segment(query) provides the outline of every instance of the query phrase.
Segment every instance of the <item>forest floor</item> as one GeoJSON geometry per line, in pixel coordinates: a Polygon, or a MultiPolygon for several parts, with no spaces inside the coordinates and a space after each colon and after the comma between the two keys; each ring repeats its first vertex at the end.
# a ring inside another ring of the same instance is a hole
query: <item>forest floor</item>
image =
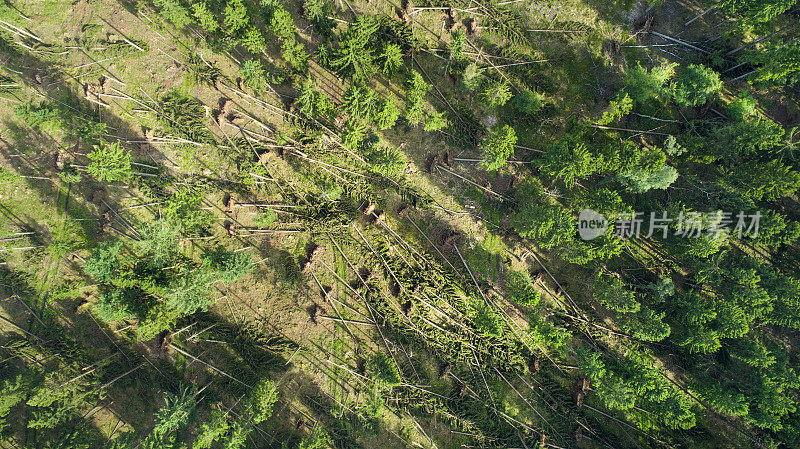
{"type": "MultiPolygon", "coordinates": [[[[380,134],[384,142],[404,155],[407,164],[401,169],[409,185],[426,194],[434,204],[416,223],[396,214],[404,201],[398,194],[377,192],[378,222],[369,216],[321,229],[307,229],[288,207],[276,207],[276,226],[266,232],[254,222],[267,205],[280,203],[307,184],[310,165],[336,178],[343,171],[333,158],[323,161],[256,150],[240,143],[255,135],[274,138],[292,129],[285,105],[294,97],[291,89],[254,91],[237,83],[241,54],[216,54],[197,31],[181,33],[126,1],[96,0],[92,1],[17,0],[18,15],[4,10],[3,20],[18,24],[37,38],[19,40],[34,46],[12,65],[35,82],[0,103],[0,168],[25,175],[21,182],[0,184],[0,200],[5,218],[0,234],[35,232],[31,247],[81,234],[88,238],[65,257],[9,249],[2,262],[28,272],[42,301],[37,307],[52,307],[66,334],[105,355],[134,323],[122,322],[110,327],[98,323],[90,311],[100,292],[80,267],[100,243],[120,238],[131,244],[141,226],[162,215],[161,204],[148,203],[150,185],[115,182],[101,186],[87,178],[67,185],[59,180],[56,156],[66,152],[76,166],[87,167],[86,149],[73,144],[73,130],[32,128],[13,118],[18,105],[45,100],[70,105],[88,100],[109,132],[133,157],[135,171],[144,179],[166,176],[184,180],[173,184],[203,191],[205,185],[223,186],[204,195],[202,208],[214,217],[208,235],[181,238],[181,251],[199,261],[205,242],[214,241],[234,252],[253,253],[255,269],[230,286],[215,286],[211,310],[221,321],[212,326],[253,324],[298,345],[283,355],[289,370],[272,373],[284,399],[276,415],[286,419],[274,431],[294,426],[287,419],[315,413],[306,398],[320,396],[343,404],[367,394],[369,387],[353,382],[343,385],[335,380],[349,371],[338,365],[356,365],[368,354],[385,349],[393,356],[413,358],[422,371],[417,378],[444,386],[436,359],[401,343],[383,349],[367,312],[348,285],[359,268],[377,274],[384,269],[359,241],[385,243],[392,255],[412,254],[405,241],[434,254],[476,288],[503,290],[506,270],[548,273],[536,286],[545,303],[555,309],[573,301],[611,327],[609,315],[592,297],[595,269],[569,263],[518,238],[499,234],[505,219],[484,206],[494,198],[514,197],[516,174],[574,118],[597,115],[612,99],[614,80],[602,76],[604,42],[613,41],[622,47],[610,55],[612,69],[624,65],[626,55],[639,56],[642,45],[652,45],[670,59],[683,59],[686,45],[652,37],[640,42],[631,30],[642,9],[657,18],[651,28],[710,49],[718,37],[696,33],[684,23],[712,3],[664,2],[648,8],[645,3],[565,0],[522,10],[545,28],[553,24],[573,28],[562,33],[542,33],[536,50],[497,59],[513,66],[516,57],[536,61],[536,81],[560,109],[552,121],[533,120],[517,129],[520,139],[513,166],[505,175],[493,176],[478,165],[481,155],[468,133],[427,132],[404,123],[380,134]],[[162,127],[151,104],[174,88],[184,91],[204,104],[204,124],[221,144],[213,149],[152,132],[162,127]],[[237,151],[245,152],[270,174],[238,173],[256,185],[285,180],[285,190],[259,194],[239,193],[233,183],[237,151]],[[195,79],[190,64],[215,66],[227,85],[212,86],[195,79]],[[463,237],[465,251],[440,249],[427,238],[445,240],[454,233],[463,237]],[[454,163],[429,170],[431,157],[448,153],[454,163]],[[600,32],[590,43],[579,36],[587,27],[600,32]],[[337,246],[341,234],[359,243],[337,246]],[[99,225],[105,210],[111,211],[106,228],[99,225]],[[234,119],[219,117],[227,111],[234,119]]],[[[224,346],[198,340],[204,331],[194,325],[185,332],[187,354],[140,345],[135,347],[155,368],[159,360],[178,367],[199,386],[205,384],[211,366],[229,366],[238,356],[224,346]]],[[[106,437],[125,430],[146,428],[160,401],[158,387],[140,384],[109,392],[109,396],[129,398],[124,404],[112,401],[89,413],[106,437]]],[[[405,447],[411,439],[416,447],[459,447],[466,439],[435,420],[423,426],[400,414],[385,414],[383,432],[360,436],[363,447],[405,447]]],[[[435,87],[431,101],[460,119],[456,106],[477,107],[476,97],[448,79],[448,61],[431,52],[412,56],[411,62],[435,87]]],[[[444,26],[440,10],[419,11],[413,33],[432,48],[441,47],[444,26]]],[[[9,297],[0,304],[0,316],[30,332],[37,316],[9,297]]],[[[338,104],[347,85],[317,65],[311,68],[321,89],[338,104]]],[[[346,6],[361,13],[393,15],[396,3],[381,1],[350,1],[346,6]]],[[[404,100],[401,84],[381,80],[369,86],[401,104],[404,100]]],[[[321,40],[301,17],[296,22],[300,39],[310,48],[321,40]]],[[[507,303],[503,309],[518,327],[525,323],[523,309],[507,303]]],[[[796,111],[776,107],[775,121],[794,121],[796,111]]],[[[696,22],[706,30],[719,20],[712,11],[696,22]]],[[[475,118],[486,124],[497,122],[496,112],[485,110],[475,118]]],[[[313,193],[336,200],[343,192],[334,188],[313,193]]],[[[378,287],[390,298],[393,282],[382,278],[378,287]]],[[[300,1],[289,1],[286,6],[299,18],[300,1]]],[[[628,247],[631,260],[639,259],[646,251],[628,247]]],[[[276,42],[268,42],[270,55],[281,51],[276,42]]],[[[670,377],[678,378],[667,360],[662,360],[670,377]]],[[[569,375],[554,380],[569,389],[569,375]]],[[[562,374],[576,368],[553,363],[562,374]]],[[[601,337],[613,347],[614,334],[601,337]]]]}

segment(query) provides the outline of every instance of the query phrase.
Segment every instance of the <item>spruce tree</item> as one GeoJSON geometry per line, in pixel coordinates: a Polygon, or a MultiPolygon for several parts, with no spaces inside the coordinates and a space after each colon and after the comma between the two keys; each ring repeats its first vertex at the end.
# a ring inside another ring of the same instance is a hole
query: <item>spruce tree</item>
{"type": "Polygon", "coordinates": [[[496,171],[505,165],[508,159],[513,155],[517,137],[514,128],[508,125],[498,125],[485,137],[481,143],[481,148],[483,152],[483,158],[481,165],[489,171],[496,171]]]}
{"type": "Polygon", "coordinates": [[[88,156],[90,163],[86,170],[90,175],[101,181],[111,182],[116,181],[125,181],[132,177],[131,159],[130,154],[123,149],[118,142],[109,143],[105,142],[94,146],[94,150],[88,156]]]}
{"type": "Polygon", "coordinates": [[[678,76],[673,84],[671,89],[673,97],[676,103],[681,106],[695,106],[702,105],[709,101],[722,87],[722,82],[720,79],[719,74],[712,69],[701,65],[691,64],[679,72],[678,76]]]}

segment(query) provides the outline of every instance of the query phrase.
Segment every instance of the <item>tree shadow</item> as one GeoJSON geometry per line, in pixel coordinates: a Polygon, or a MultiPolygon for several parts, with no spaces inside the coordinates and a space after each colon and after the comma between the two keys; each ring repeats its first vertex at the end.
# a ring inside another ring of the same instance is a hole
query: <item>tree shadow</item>
{"type": "MultiPolygon", "coordinates": [[[[21,318],[28,316],[30,324],[26,334],[20,334],[39,346],[39,350],[63,359],[67,363],[77,363],[85,370],[92,366],[102,366],[102,373],[95,380],[97,389],[106,395],[100,399],[100,405],[115,417],[136,428],[142,428],[148,425],[148,417],[154,410],[155,397],[159,388],[172,389],[177,383],[178,377],[164,377],[164,370],[157,374],[146,367],[139,369],[136,365],[145,365],[145,360],[128,346],[126,341],[91,317],[89,313],[74,306],[75,302],[81,303],[81,297],[62,297],[42,312],[33,312],[34,300],[38,294],[25,276],[2,265],[0,275],[3,280],[3,293],[12,297],[0,303],[0,307],[10,320],[20,326],[21,318]]],[[[94,433],[98,433],[93,421],[88,420],[81,424],[94,433]]],[[[38,368],[28,367],[23,369],[34,373],[38,368]]]]}

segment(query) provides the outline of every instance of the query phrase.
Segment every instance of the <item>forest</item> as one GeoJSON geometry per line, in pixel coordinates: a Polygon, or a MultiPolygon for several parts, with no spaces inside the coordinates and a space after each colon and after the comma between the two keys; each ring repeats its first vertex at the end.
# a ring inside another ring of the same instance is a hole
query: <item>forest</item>
{"type": "Polygon", "coordinates": [[[0,4],[0,449],[401,449],[800,448],[800,0],[3,0],[0,4]]]}

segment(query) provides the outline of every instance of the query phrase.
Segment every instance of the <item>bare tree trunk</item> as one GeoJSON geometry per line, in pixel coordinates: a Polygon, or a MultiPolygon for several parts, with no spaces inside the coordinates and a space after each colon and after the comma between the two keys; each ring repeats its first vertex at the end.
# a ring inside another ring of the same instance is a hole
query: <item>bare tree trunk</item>
{"type": "Polygon", "coordinates": [[[710,12],[718,7],[718,4],[716,4],[712,6],[701,12],[701,13],[685,23],[684,27],[688,26],[692,23],[698,19],[702,17],[709,12],[710,12]]]}
{"type": "Polygon", "coordinates": [[[711,52],[700,48],[688,43],[666,35],[653,31],[649,32],[654,35],[662,38],[682,45],[707,55],[711,55],[711,52]]]}

